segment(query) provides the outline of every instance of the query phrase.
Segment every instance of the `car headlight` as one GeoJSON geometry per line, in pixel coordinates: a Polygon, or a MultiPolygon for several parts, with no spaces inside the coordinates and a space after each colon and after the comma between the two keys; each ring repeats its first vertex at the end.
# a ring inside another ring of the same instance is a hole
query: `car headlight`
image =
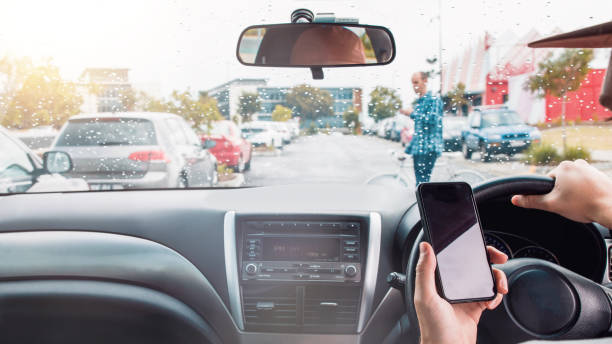
{"type": "Polygon", "coordinates": [[[495,135],[489,135],[487,138],[488,141],[497,141],[502,139],[501,135],[497,134],[495,135]]]}

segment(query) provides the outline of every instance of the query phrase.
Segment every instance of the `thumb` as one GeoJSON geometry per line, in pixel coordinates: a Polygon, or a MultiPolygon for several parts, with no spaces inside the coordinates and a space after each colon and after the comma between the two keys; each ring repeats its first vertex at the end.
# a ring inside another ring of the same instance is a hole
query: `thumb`
{"type": "Polygon", "coordinates": [[[419,244],[420,252],[420,256],[416,268],[415,293],[415,299],[426,300],[437,294],[435,283],[435,273],[436,261],[433,249],[429,243],[423,242],[419,244]]]}
{"type": "Polygon", "coordinates": [[[528,208],[538,209],[543,210],[547,210],[548,206],[547,202],[545,200],[545,195],[514,195],[511,200],[512,204],[519,207],[528,208]]]}

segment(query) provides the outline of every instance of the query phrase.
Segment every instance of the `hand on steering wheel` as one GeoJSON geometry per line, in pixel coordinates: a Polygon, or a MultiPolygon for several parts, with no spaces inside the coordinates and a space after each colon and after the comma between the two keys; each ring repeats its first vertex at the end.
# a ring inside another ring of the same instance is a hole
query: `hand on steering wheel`
{"type": "MultiPolygon", "coordinates": [[[[477,326],[482,313],[485,309],[494,309],[501,303],[503,295],[508,292],[508,282],[503,271],[493,268],[498,293],[494,300],[483,302],[462,303],[452,304],[440,297],[436,289],[435,278],[436,257],[432,248],[427,242],[422,242],[419,247],[420,255],[416,270],[414,303],[419,322],[421,337],[421,343],[476,343],[477,326]]],[[[492,264],[504,264],[508,258],[505,254],[488,245],[487,250],[492,264]]]]}

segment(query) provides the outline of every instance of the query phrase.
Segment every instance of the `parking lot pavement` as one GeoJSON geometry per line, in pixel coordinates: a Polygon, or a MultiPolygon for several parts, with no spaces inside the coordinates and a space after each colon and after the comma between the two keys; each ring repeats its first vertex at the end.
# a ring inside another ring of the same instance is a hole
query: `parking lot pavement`
{"type": "MultiPolygon", "coordinates": [[[[254,155],[250,170],[245,173],[246,185],[271,185],[305,183],[365,183],[369,178],[382,173],[398,173],[399,165],[391,156],[391,151],[400,152],[404,151],[400,144],[371,136],[352,136],[324,135],[302,136],[279,152],[263,153],[254,155]]],[[[474,153],[472,159],[466,161],[460,152],[445,152],[438,161],[432,175],[432,181],[445,181],[459,171],[476,171],[486,179],[505,176],[531,174],[547,174],[554,166],[535,167],[523,163],[524,155],[518,154],[512,157],[502,156],[495,156],[492,162],[482,162],[478,153],[474,153]]],[[[594,154],[595,166],[612,176],[612,155],[608,152],[594,154]],[[597,161],[598,157],[606,160],[597,161]]],[[[401,172],[414,181],[414,174],[410,157],[401,172]]]]}

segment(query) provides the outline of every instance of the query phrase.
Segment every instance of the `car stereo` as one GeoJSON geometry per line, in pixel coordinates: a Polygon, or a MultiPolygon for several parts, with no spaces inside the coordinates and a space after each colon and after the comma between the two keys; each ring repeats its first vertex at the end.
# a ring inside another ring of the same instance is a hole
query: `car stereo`
{"type": "Polygon", "coordinates": [[[326,282],[357,283],[361,282],[361,271],[363,252],[361,236],[361,223],[356,221],[336,222],[302,221],[244,221],[242,227],[239,254],[240,277],[242,281],[281,281],[285,282],[296,281],[313,281],[326,282]]]}

